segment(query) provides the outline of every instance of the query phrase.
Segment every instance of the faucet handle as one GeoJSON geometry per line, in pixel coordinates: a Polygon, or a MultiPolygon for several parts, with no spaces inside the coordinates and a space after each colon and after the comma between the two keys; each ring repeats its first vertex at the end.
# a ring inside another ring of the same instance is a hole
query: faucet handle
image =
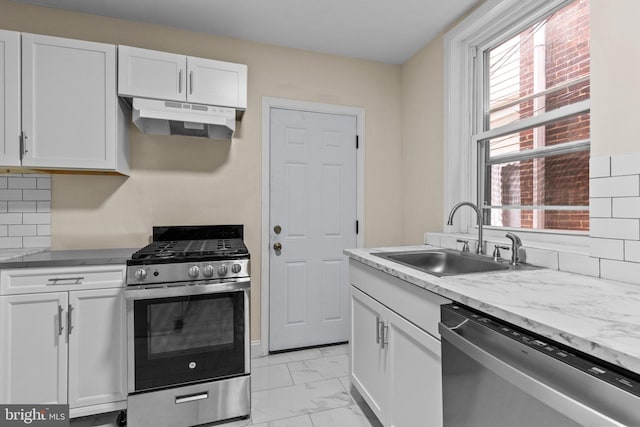
{"type": "Polygon", "coordinates": [[[463,243],[463,245],[462,252],[470,252],[468,241],[469,240],[457,239],[458,244],[459,243],[463,243]]]}
{"type": "Polygon", "coordinates": [[[507,250],[511,249],[507,246],[499,245],[495,244],[497,245],[494,245],[493,257],[494,261],[498,262],[499,261],[501,260],[501,254],[500,249],[507,250]]]}

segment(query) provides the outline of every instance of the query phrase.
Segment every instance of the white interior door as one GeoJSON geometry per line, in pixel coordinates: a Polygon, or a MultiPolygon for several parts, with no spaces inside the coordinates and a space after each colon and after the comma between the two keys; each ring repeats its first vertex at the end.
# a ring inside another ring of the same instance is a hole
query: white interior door
{"type": "Polygon", "coordinates": [[[348,261],[341,251],[356,245],[356,116],[272,108],[270,115],[270,243],[269,350],[273,351],[346,341],[348,337],[349,321],[348,261]],[[281,250],[276,250],[273,245],[281,245],[281,250]]]}

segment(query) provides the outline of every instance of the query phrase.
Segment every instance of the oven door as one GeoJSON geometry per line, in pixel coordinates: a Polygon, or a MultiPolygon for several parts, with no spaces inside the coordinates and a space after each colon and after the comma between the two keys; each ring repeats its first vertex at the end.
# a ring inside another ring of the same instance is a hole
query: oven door
{"type": "Polygon", "coordinates": [[[250,370],[249,339],[249,279],[222,283],[210,282],[202,284],[188,284],[179,286],[127,289],[125,293],[127,299],[129,368],[128,377],[128,389],[130,393],[146,391],[249,374],[250,370]]]}

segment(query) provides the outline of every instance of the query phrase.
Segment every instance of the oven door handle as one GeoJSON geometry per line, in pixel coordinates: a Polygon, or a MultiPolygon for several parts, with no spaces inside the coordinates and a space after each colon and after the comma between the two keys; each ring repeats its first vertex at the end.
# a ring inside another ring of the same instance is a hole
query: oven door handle
{"type": "Polygon", "coordinates": [[[125,298],[128,300],[134,300],[158,298],[187,296],[220,293],[249,290],[250,286],[250,278],[243,278],[239,279],[232,279],[219,283],[214,282],[203,284],[184,284],[164,286],[151,285],[147,286],[132,286],[125,288],[125,298]]]}
{"type": "Polygon", "coordinates": [[[207,391],[202,393],[182,396],[176,396],[175,400],[175,404],[179,404],[191,402],[208,399],[209,396],[207,391]]]}

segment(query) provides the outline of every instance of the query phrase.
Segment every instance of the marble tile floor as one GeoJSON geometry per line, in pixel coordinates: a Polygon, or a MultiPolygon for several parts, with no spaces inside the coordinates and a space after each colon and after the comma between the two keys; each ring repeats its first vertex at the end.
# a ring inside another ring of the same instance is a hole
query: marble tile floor
{"type": "MultiPolygon", "coordinates": [[[[378,427],[382,426],[351,384],[348,375],[348,345],[344,344],[276,354],[252,359],[252,419],[225,423],[216,423],[214,427],[378,427]]],[[[93,417],[88,417],[72,420],[71,427],[114,427],[116,413],[93,417]]]]}
{"type": "Polygon", "coordinates": [[[262,427],[382,427],[356,390],[351,386],[348,376],[348,344],[276,354],[252,360],[252,420],[245,426],[262,427]]]}

